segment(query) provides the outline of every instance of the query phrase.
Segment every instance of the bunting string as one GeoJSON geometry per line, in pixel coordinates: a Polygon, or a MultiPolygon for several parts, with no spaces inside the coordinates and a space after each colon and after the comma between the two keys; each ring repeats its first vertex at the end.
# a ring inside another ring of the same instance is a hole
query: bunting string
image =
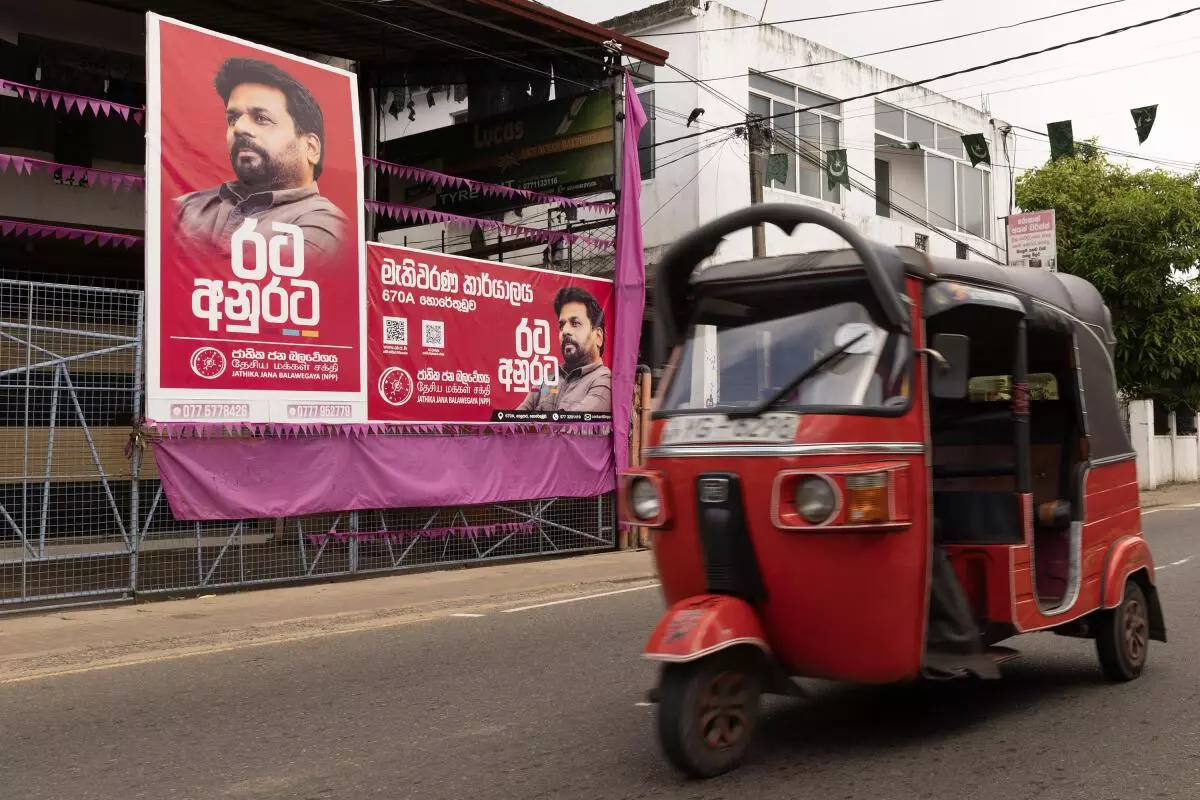
{"type": "Polygon", "coordinates": [[[339,531],[333,528],[327,533],[310,534],[307,538],[309,545],[315,547],[323,547],[329,542],[345,543],[349,540],[362,541],[385,541],[395,543],[416,539],[443,539],[448,536],[471,539],[478,538],[495,538],[505,536],[534,535],[539,528],[535,521],[525,521],[449,528],[432,528],[368,531],[339,531]]]}
{"type": "Polygon", "coordinates": [[[162,439],[285,438],[321,436],[340,437],[391,436],[443,436],[447,437],[484,436],[511,437],[515,436],[538,435],[579,437],[612,435],[612,425],[607,422],[585,423],[446,424],[367,423],[361,424],[293,423],[189,423],[155,422],[143,420],[136,434],[143,441],[155,441],[162,439]]]}
{"type": "Polygon", "coordinates": [[[40,224],[0,218],[0,236],[7,237],[13,235],[35,238],[50,238],[70,240],[83,240],[85,244],[96,243],[100,246],[109,246],[130,248],[143,243],[144,237],[46,224],[40,224]]]}
{"type": "Polygon", "coordinates": [[[427,224],[442,223],[471,229],[477,226],[516,235],[525,236],[552,244],[563,241],[570,241],[604,249],[615,249],[613,241],[571,232],[524,227],[494,220],[472,218],[424,208],[367,200],[364,206],[370,211],[401,221],[427,224]]]}
{"type": "Polygon", "coordinates": [[[499,184],[487,183],[450,175],[427,169],[404,165],[364,156],[364,163],[392,176],[433,184],[441,189],[452,188],[467,188],[481,195],[508,199],[519,198],[538,203],[555,204],[600,211],[608,213],[616,213],[616,206],[608,202],[582,200],[537,192],[499,184]]]}
{"type": "Polygon", "coordinates": [[[96,117],[117,114],[127,121],[131,119],[141,125],[144,118],[144,109],[97,98],[66,92],[41,88],[5,79],[0,79],[0,91],[13,91],[21,98],[32,103],[38,103],[56,110],[77,111],[82,115],[89,109],[96,117]]]}
{"type": "Polygon", "coordinates": [[[115,192],[118,188],[130,189],[134,187],[144,188],[144,178],[136,174],[88,167],[83,167],[28,157],[0,153],[0,174],[11,168],[19,175],[31,175],[37,172],[44,172],[52,175],[60,172],[63,180],[86,181],[88,185],[110,185],[115,192]]]}

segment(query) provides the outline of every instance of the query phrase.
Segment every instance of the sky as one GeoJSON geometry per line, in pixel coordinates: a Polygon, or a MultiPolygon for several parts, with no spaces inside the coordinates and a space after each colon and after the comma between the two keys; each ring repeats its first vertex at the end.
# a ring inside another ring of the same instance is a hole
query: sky
{"type": "MultiPolygon", "coordinates": [[[[1189,87],[1200,68],[1200,9],[1188,16],[927,85],[931,89],[979,108],[986,94],[993,115],[1012,124],[1044,132],[1048,122],[1071,119],[1076,141],[1096,136],[1102,146],[1188,164],[1200,163],[1200,104],[1189,87]],[[1139,144],[1129,109],[1158,103],[1158,116],[1147,142],[1139,144]]],[[[1004,25],[1093,5],[1105,0],[1009,0],[985,3],[980,0],[940,0],[929,5],[781,26],[787,30],[851,56],[1004,25]]],[[[1112,5],[959,40],[861,60],[912,81],[1038,49],[1191,8],[1190,0],[1121,0],[1112,5]]],[[[895,5],[905,0],[766,0],[765,22],[895,5]]],[[[594,23],[651,5],[645,0],[544,0],[548,6],[594,23]]],[[[1018,143],[1017,168],[1037,168],[1049,155],[1047,139],[1025,133],[1018,143]]],[[[725,0],[722,4],[760,18],[765,0],[725,0]]],[[[674,35],[645,39],[669,51],[674,35]]],[[[1134,170],[1158,166],[1147,161],[1128,160],[1134,170]]]]}

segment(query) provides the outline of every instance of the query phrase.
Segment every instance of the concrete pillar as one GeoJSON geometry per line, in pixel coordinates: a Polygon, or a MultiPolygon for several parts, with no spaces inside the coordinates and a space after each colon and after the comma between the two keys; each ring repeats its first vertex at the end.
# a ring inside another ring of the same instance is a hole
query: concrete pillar
{"type": "Polygon", "coordinates": [[[1153,400],[1134,400],[1129,403],[1130,435],[1137,457],[1137,472],[1140,489],[1153,490],[1159,485],[1155,457],[1154,413],[1153,400]]]}

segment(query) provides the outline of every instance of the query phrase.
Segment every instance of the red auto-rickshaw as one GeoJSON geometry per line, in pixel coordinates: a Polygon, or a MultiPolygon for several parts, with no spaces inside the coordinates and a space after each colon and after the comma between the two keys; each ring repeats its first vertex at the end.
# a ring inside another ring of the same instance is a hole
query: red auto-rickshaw
{"type": "Polygon", "coordinates": [[[632,525],[648,527],[667,608],[643,654],[663,665],[656,698],[661,745],[672,764],[694,777],[712,777],[739,765],[758,723],[761,693],[799,695],[794,676],[873,684],[962,677],[999,678],[999,664],[1018,655],[996,643],[1036,630],[1094,639],[1104,674],[1116,681],[1134,680],[1145,667],[1149,640],[1167,641],[1150,549],[1142,534],[1135,457],[1118,404],[1110,313],[1093,285],[1067,274],[929,257],[920,251],[870,242],[837,217],[802,205],[751,205],[698,229],[670,248],[657,271],[658,342],[667,371],[655,402],[643,466],[621,477],[621,516],[632,525]],[[769,222],[789,233],[805,222],[828,228],[851,245],[847,249],[765,258],[698,269],[730,232],[769,222]]]}

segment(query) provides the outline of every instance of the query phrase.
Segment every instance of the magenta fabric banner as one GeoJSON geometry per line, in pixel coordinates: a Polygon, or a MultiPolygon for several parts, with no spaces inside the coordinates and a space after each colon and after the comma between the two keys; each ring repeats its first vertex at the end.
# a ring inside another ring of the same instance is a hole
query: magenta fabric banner
{"type": "Polygon", "coordinates": [[[614,280],[614,292],[616,304],[616,327],[613,343],[612,390],[613,394],[613,447],[615,468],[622,471],[628,467],[632,411],[632,394],[636,374],[645,298],[645,272],[640,205],[641,179],[638,145],[640,133],[647,119],[630,74],[625,75],[625,119],[614,280]]]}
{"type": "Polygon", "coordinates": [[[564,435],[547,432],[510,436],[385,436],[242,439],[183,438],[153,443],[156,461],[173,517],[180,520],[226,520],[285,517],[337,511],[481,504],[558,497],[593,497],[615,490],[615,475],[611,439],[606,435],[564,435]]]}

